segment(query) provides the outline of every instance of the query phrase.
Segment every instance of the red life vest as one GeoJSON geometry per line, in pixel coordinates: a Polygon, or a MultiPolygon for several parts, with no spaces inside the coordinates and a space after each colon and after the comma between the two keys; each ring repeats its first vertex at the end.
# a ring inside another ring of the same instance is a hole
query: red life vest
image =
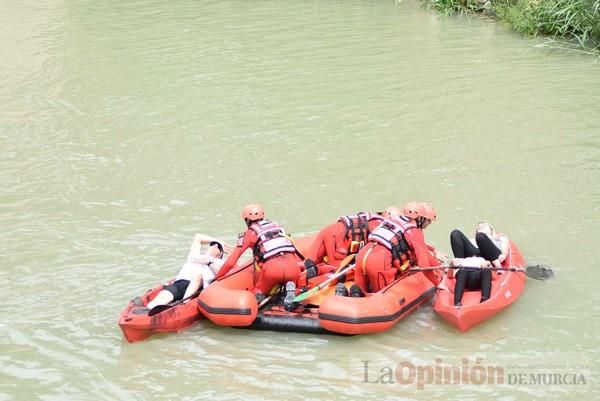
{"type": "Polygon", "coordinates": [[[351,253],[356,253],[365,243],[369,234],[369,230],[368,221],[372,218],[369,212],[360,212],[354,215],[349,215],[341,216],[338,220],[338,222],[342,222],[346,228],[344,238],[349,241],[349,247],[348,251],[351,253]]]}
{"type": "Polygon", "coordinates": [[[382,245],[389,249],[394,260],[399,260],[402,265],[407,261],[414,261],[414,256],[409,244],[404,235],[408,230],[417,228],[416,224],[402,217],[397,218],[385,219],[368,237],[369,241],[373,241],[382,245]]]}
{"type": "Polygon", "coordinates": [[[256,258],[260,261],[264,261],[273,256],[283,253],[295,253],[296,249],[290,239],[288,239],[283,228],[276,222],[265,219],[261,220],[262,221],[252,223],[249,228],[253,230],[257,234],[258,240],[253,249],[253,252],[256,258]]]}

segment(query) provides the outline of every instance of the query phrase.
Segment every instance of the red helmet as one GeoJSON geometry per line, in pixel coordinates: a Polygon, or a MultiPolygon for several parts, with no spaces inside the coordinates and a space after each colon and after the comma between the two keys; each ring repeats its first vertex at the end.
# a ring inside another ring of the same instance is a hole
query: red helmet
{"type": "Polygon", "coordinates": [[[243,208],[241,214],[241,218],[248,221],[255,221],[262,220],[265,214],[263,207],[257,204],[249,204],[243,208]]]}
{"type": "Polygon", "coordinates": [[[413,219],[417,219],[419,217],[424,215],[424,208],[422,204],[414,201],[405,204],[402,210],[402,215],[409,218],[413,219]]]}
{"type": "Polygon", "coordinates": [[[427,203],[422,203],[424,211],[423,215],[423,217],[432,221],[436,221],[437,217],[437,213],[435,209],[431,205],[427,203]]]}
{"type": "Polygon", "coordinates": [[[401,212],[398,207],[391,206],[389,207],[388,207],[383,211],[382,216],[387,219],[395,217],[398,217],[401,213],[401,212]]]}

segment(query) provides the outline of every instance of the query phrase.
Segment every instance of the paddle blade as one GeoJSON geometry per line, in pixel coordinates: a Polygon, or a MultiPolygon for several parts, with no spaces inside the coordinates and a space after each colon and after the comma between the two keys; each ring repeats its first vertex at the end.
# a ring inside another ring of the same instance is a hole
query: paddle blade
{"type": "Polygon", "coordinates": [[[543,265],[537,265],[533,266],[528,266],[525,271],[527,276],[534,279],[539,280],[544,280],[549,279],[554,277],[554,274],[551,268],[543,265]]]}
{"type": "Polygon", "coordinates": [[[306,292],[300,294],[296,296],[293,300],[293,302],[299,302],[304,300],[309,297],[317,291],[319,290],[319,287],[315,287],[310,290],[306,292]]]}
{"type": "Polygon", "coordinates": [[[353,261],[356,255],[357,254],[353,253],[344,258],[340,263],[339,267],[337,268],[336,273],[340,271],[353,261]]]}

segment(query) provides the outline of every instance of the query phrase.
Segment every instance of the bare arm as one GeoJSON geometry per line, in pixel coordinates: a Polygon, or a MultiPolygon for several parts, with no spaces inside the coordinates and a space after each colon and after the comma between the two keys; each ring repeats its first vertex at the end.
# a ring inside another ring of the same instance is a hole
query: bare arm
{"type": "Polygon", "coordinates": [[[234,249],[231,245],[224,242],[214,237],[205,234],[201,234],[199,233],[195,235],[195,241],[200,243],[201,244],[207,244],[214,241],[219,242],[223,244],[224,250],[226,253],[230,253],[234,249]]]}
{"type": "Polygon", "coordinates": [[[199,233],[195,235],[195,241],[196,241],[202,244],[207,244],[213,241],[221,242],[221,241],[211,236],[205,234],[201,234],[199,233]]]}

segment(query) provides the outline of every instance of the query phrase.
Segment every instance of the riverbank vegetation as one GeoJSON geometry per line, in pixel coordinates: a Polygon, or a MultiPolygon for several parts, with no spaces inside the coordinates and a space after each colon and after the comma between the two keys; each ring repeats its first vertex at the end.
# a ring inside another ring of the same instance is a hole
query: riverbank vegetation
{"type": "Polygon", "coordinates": [[[600,0],[427,0],[435,9],[444,14],[478,13],[497,18],[522,34],[533,36],[548,36],[556,38],[562,38],[576,42],[580,46],[600,54],[600,0]]]}

